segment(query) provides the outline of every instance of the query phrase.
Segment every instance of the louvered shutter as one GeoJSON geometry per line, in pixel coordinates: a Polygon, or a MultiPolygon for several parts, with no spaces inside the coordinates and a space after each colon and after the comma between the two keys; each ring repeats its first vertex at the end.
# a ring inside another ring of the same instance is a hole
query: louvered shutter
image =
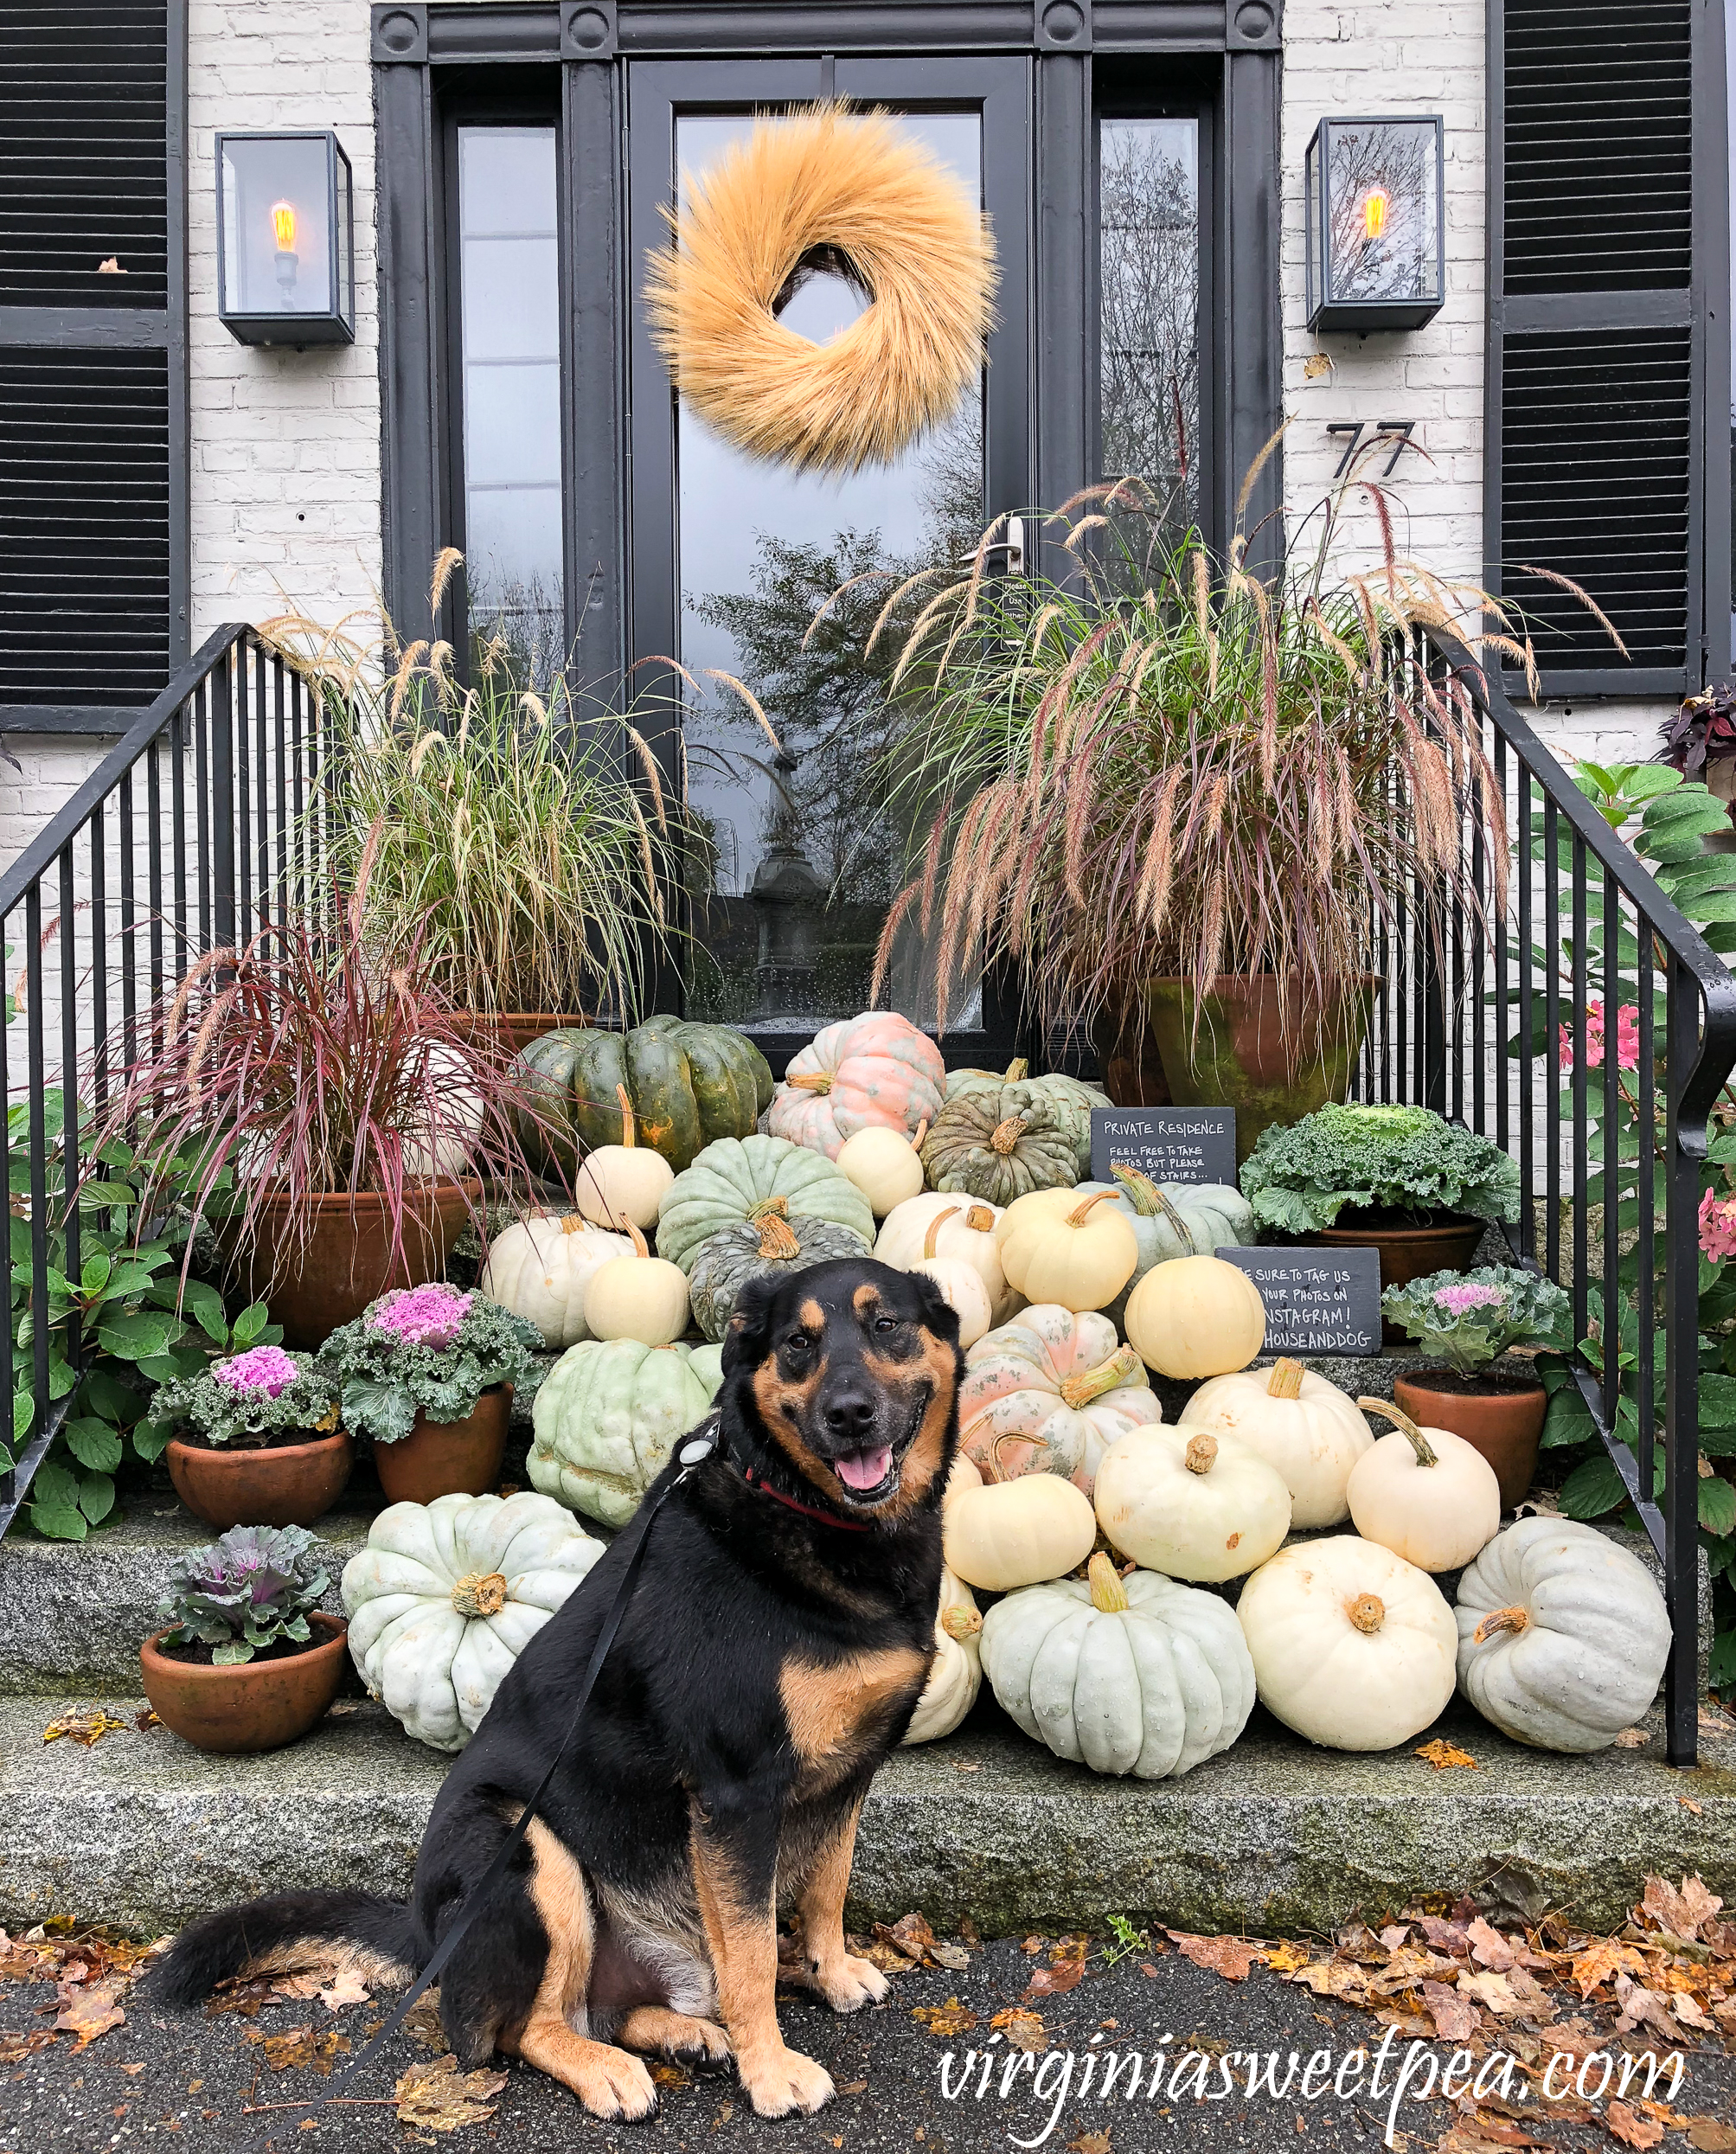
{"type": "Polygon", "coordinates": [[[1695,9],[1689,0],[1492,0],[1489,54],[1496,131],[1489,242],[1490,317],[1486,500],[1489,583],[1525,609],[1547,695],[1676,695],[1701,683],[1705,660],[1705,311],[1695,279],[1694,197],[1695,9]],[[1630,656],[1626,662],[1572,593],[1520,572],[1527,565],[1573,580],[1592,596],[1619,631],[1630,656]]]}
{"type": "Polygon", "coordinates": [[[6,115],[0,153],[0,727],[113,731],[157,693],[187,647],[183,109],[184,89],[183,0],[16,0],[0,13],[0,105],[6,115]]]}

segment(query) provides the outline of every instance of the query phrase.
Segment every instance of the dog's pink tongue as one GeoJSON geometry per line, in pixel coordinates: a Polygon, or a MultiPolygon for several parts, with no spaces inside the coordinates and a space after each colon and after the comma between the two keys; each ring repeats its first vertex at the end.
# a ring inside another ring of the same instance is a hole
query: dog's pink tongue
{"type": "Polygon", "coordinates": [[[866,1490],[875,1487],[885,1478],[890,1466],[890,1447],[883,1446],[840,1457],[836,1462],[838,1476],[851,1489],[866,1490]]]}

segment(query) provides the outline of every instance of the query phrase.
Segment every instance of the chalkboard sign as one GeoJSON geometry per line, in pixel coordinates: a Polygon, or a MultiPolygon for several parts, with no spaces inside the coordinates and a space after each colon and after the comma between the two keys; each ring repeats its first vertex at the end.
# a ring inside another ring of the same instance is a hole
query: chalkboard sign
{"type": "Polygon", "coordinates": [[[1236,1184],[1235,1113],[1233,1108],[1143,1108],[1092,1107],[1091,1111],[1091,1176],[1096,1181],[1110,1182],[1112,1164],[1135,1168],[1156,1182],[1236,1184]]]}
{"type": "Polygon", "coordinates": [[[1234,1264],[1252,1278],[1265,1305],[1266,1318],[1265,1352],[1280,1355],[1342,1354],[1362,1356],[1379,1354],[1382,1345],[1379,1251],[1371,1247],[1317,1249],[1225,1247],[1215,1252],[1220,1258],[1234,1264]]]}

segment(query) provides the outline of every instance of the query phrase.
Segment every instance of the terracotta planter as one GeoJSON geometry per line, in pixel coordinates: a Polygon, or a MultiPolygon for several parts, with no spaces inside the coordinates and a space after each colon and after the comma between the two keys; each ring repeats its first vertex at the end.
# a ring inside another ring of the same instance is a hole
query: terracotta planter
{"type": "Polygon", "coordinates": [[[461,1011],[455,1013],[458,1025],[476,1035],[495,1039],[509,1055],[517,1055],[535,1040],[555,1029],[587,1027],[592,1021],[585,1015],[518,1011],[487,1012],[461,1011]]]}
{"type": "MultiPolygon", "coordinates": [[[[1483,1221],[1449,1213],[1421,1217],[1375,1211],[1359,1213],[1343,1211],[1336,1226],[1295,1239],[1299,1246],[1375,1247],[1379,1252],[1381,1291],[1445,1270],[1464,1271],[1473,1264],[1486,1227],[1483,1221]]],[[[1387,1345],[1405,1345],[1409,1338],[1402,1327],[1383,1319],[1383,1336],[1387,1345]]]]}
{"type": "Polygon", "coordinates": [[[291,1208],[288,1198],[267,1196],[261,1206],[256,1245],[235,1264],[239,1279],[250,1299],[266,1299],[272,1321],[283,1326],[285,1346],[309,1349],[319,1348],[336,1328],[361,1315],[369,1303],[391,1288],[420,1285],[440,1277],[450,1247],[482,1196],[479,1180],[422,1184],[418,1198],[407,1198],[400,1249],[394,1265],[386,1197],[375,1192],[318,1194],[305,1201],[312,1220],[312,1237],[293,1266],[279,1266],[277,1253],[287,1230],[291,1208]]]}
{"type": "Polygon", "coordinates": [[[351,1438],[342,1430],[299,1443],[266,1448],[214,1448],[172,1439],[165,1449],[168,1466],[176,1490],[189,1509],[220,1533],[237,1525],[309,1527],[329,1510],[348,1484],[355,1458],[351,1438]]]}
{"type": "Polygon", "coordinates": [[[308,1620],[321,1642],[294,1656],[227,1666],[208,1666],[176,1661],[156,1650],[165,1632],[157,1633],[140,1648],[143,1688],[152,1708],[172,1732],[201,1749],[215,1753],[255,1753],[280,1747],[300,1738],[323,1715],[335,1696],[346,1665],[346,1623],[317,1612],[308,1620]]]}
{"type": "Polygon", "coordinates": [[[1484,1458],[1497,1474],[1503,1510],[1512,1510],[1530,1490],[1547,1407],[1547,1392],[1536,1377],[1503,1369],[1489,1373],[1500,1389],[1436,1388],[1441,1378],[1460,1382],[1450,1369],[1425,1369],[1394,1380],[1395,1402],[1419,1424],[1442,1428],[1464,1439],[1484,1458]]]}
{"type": "Polygon", "coordinates": [[[477,1496],[491,1492],[499,1481],[514,1387],[503,1383],[484,1391],[472,1414],[462,1420],[440,1422],[419,1414],[410,1436],[394,1443],[375,1443],[374,1458],[383,1492],[389,1502],[430,1503],[445,1495],[457,1493],[477,1496]]]}
{"type": "Polygon", "coordinates": [[[1238,1164],[1245,1161],[1266,1125],[1295,1122],[1328,1102],[1346,1099],[1381,979],[1372,974],[1342,984],[1334,997],[1323,1002],[1299,975],[1221,976],[1211,993],[1201,999],[1191,981],[1152,979],[1143,988],[1146,1016],[1174,1103],[1184,1106],[1231,1106],[1235,1108],[1238,1164]]]}

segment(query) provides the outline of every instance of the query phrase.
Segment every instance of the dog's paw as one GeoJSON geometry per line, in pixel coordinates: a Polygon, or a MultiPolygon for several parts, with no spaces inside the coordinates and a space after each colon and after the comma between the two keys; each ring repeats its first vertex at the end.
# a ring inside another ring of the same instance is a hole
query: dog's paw
{"type": "Polygon", "coordinates": [[[816,2061],[785,2046],[749,2067],[737,2059],[741,2081],[757,2114],[768,2119],[794,2113],[812,2113],[830,2100],[836,2089],[830,2074],[816,2061]]]}
{"type": "Polygon", "coordinates": [[[662,2054],[671,2061],[700,2072],[718,2068],[730,2061],[732,2050],[728,2036],[721,2027],[706,2020],[689,2019],[664,2042],[662,2054]]]}
{"type": "Polygon", "coordinates": [[[604,2045],[596,2045],[602,2055],[589,2058],[567,2082],[587,2111],[604,2121],[637,2122],[650,2118],[658,2107],[655,2085],[646,2067],[637,2058],[604,2045]]]}
{"type": "Polygon", "coordinates": [[[812,1971],[810,1982],[835,2012],[851,2013],[871,2003],[878,2003],[888,1994],[889,1984],[884,1973],[868,1960],[845,1953],[827,1969],[812,1971]]]}

